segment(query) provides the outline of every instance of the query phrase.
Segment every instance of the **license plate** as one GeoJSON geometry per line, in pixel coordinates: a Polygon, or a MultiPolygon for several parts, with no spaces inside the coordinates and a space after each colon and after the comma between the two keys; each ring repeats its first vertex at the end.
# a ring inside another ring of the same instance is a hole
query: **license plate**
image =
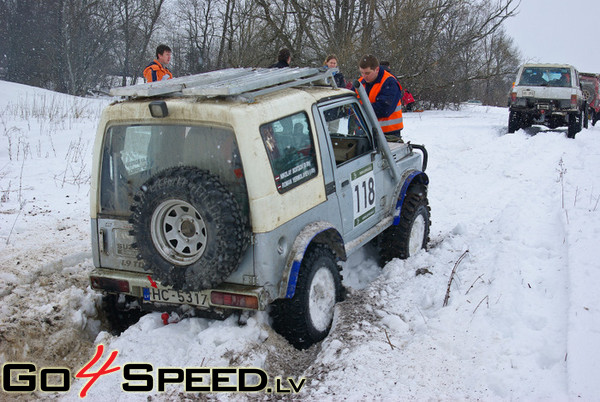
{"type": "Polygon", "coordinates": [[[168,289],[147,288],[143,288],[143,301],[181,304],[187,304],[196,306],[209,307],[209,292],[196,292],[180,291],[168,289]]]}
{"type": "Polygon", "coordinates": [[[522,96],[527,97],[531,97],[535,96],[535,92],[532,90],[525,89],[522,93],[522,96]]]}

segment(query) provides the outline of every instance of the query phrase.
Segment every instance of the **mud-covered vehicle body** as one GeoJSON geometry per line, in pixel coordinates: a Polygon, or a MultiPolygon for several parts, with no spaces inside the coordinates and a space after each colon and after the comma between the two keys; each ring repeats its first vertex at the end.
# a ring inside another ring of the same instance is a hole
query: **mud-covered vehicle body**
{"type": "Polygon", "coordinates": [[[588,107],[588,117],[592,120],[592,124],[594,127],[596,123],[600,118],[600,74],[588,73],[580,73],[580,80],[583,91],[583,95],[586,100],[588,107]]]}
{"type": "Polygon", "coordinates": [[[508,132],[512,133],[522,128],[527,128],[535,124],[544,125],[552,129],[563,126],[568,126],[568,137],[573,138],[587,123],[586,105],[580,85],[578,72],[573,66],[564,64],[523,64],[518,70],[515,81],[508,98],[509,113],[508,132]]]}
{"type": "Polygon", "coordinates": [[[107,107],[102,116],[95,141],[91,197],[91,223],[94,269],[90,277],[92,288],[105,292],[105,310],[117,326],[137,311],[178,309],[198,315],[222,317],[233,311],[270,309],[274,328],[298,347],[306,347],[326,336],[333,321],[333,305],[344,297],[339,262],[375,238],[381,247],[383,260],[408,257],[427,245],[430,222],[425,169],[427,155],[424,146],[386,142],[370,105],[362,105],[354,92],[336,88],[330,73],[317,69],[231,69],[160,82],[113,89],[113,94],[127,97],[107,107]]]}

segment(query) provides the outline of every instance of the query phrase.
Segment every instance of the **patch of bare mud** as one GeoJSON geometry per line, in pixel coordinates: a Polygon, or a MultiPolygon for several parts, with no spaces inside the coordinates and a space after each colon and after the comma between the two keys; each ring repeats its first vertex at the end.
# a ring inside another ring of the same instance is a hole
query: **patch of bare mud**
{"type": "Polygon", "coordinates": [[[88,274],[92,267],[90,256],[84,251],[56,259],[57,251],[54,247],[44,247],[39,249],[31,249],[3,256],[0,262],[0,319],[2,323],[0,327],[0,364],[8,362],[31,362],[40,367],[66,367],[72,371],[77,370],[93,356],[94,348],[93,341],[100,328],[100,321],[96,318],[97,314],[96,304],[98,297],[88,286],[88,274]]]}

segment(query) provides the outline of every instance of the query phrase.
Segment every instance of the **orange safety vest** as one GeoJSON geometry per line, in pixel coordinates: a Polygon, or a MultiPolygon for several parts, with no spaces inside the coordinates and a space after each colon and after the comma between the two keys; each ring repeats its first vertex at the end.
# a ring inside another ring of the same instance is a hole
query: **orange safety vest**
{"type": "Polygon", "coordinates": [[[174,78],[172,74],[167,68],[162,66],[161,63],[155,60],[147,66],[143,71],[143,75],[146,81],[146,82],[150,82],[161,81],[165,75],[168,75],[168,79],[174,78]]]}
{"type": "MultiPolygon", "coordinates": [[[[382,118],[378,118],[381,128],[384,134],[394,131],[403,129],[402,103],[400,99],[394,112],[390,116],[382,118]]],[[[390,76],[399,86],[401,91],[402,88],[393,75],[384,69],[384,73],[380,82],[374,84],[369,93],[369,100],[371,103],[375,103],[383,84],[390,76]]],[[[361,86],[365,79],[361,77],[359,80],[361,86]]]]}

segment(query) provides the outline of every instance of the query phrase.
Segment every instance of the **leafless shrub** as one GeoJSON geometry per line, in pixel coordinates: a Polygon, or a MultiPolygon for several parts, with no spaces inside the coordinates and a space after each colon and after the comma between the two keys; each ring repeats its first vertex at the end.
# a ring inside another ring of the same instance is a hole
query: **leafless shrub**
{"type": "MultiPolygon", "coordinates": [[[[2,193],[0,196],[0,203],[4,203],[9,201],[10,199],[10,195],[12,182],[13,181],[9,180],[7,188],[5,189],[0,188],[0,192],[2,193]]],[[[5,177],[7,173],[1,173],[0,171],[0,180],[5,177]]]]}
{"type": "Polygon", "coordinates": [[[20,98],[15,102],[9,102],[3,114],[3,115],[29,122],[37,120],[41,125],[46,124],[72,124],[73,121],[85,118],[96,118],[100,112],[100,108],[98,104],[87,99],[75,97],[69,97],[59,94],[49,94],[43,93],[31,96],[28,94],[20,98]]]}
{"type": "Polygon", "coordinates": [[[7,137],[8,145],[8,150],[9,160],[13,160],[13,153],[14,137],[21,131],[16,127],[12,126],[7,128],[4,124],[4,131],[3,136],[7,137]]]}
{"type": "Polygon", "coordinates": [[[16,216],[12,226],[6,240],[6,245],[8,245],[10,240],[10,238],[12,234],[17,221],[22,211],[22,208],[21,208],[16,216]]]}
{"type": "Polygon", "coordinates": [[[85,155],[90,141],[84,142],[81,135],[76,141],[71,141],[65,158],[67,163],[65,169],[53,177],[60,185],[63,189],[65,184],[70,184],[77,185],[78,189],[82,185],[88,184],[90,181],[90,177],[87,166],[85,155]]]}
{"type": "Polygon", "coordinates": [[[562,157],[561,158],[558,163],[559,167],[557,170],[558,174],[559,172],[558,182],[560,183],[561,187],[561,208],[563,209],[565,208],[564,201],[564,177],[567,172],[567,170],[564,164],[562,157]]]}
{"type": "Polygon", "coordinates": [[[476,282],[482,278],[484,274],[480,274],[482,275],[479,275],[471,285],[467,291],[466,290],[465,295],[467,295],[470,291],[474,287],[476,282]]]}
{"type": "Polygon", "coordinates": [[[450,296],[451,285],[452,283],[458,267],[461,262],[465,257],[469,251],[470,250],[466,250],[459,258],[455,264],[451,272],[446,293],[444,300],[443,305],[445,308],[448,304],[448,303],[450,296]]]}
{"type": "Polygon", "coordinates": [[[23,174],[25,163],[25,158],[23,158],[21,165],[19,180],[18,197],[18,202],[20,205],[20,209],[22,209],[26,203],[26,200],[24,199],[22,189],[23,191],[23,174]]]}
{"type": "Polygon", "coordinates": [[[489,297],[487,294],[478,304],[474,310],[473,313],[474,314],[483,302],[486,301],[486,304],[489,309],[489,297]]]}
{"type": "Polygon", "coordinates": [[[27,159],[27,157],[32,157],[30,144],[26,136],[24,135],[20,135],[17,139],[17,152],[16,159],[18,162],[19,158],[20,153],[21,154],[23,159],[23,161],[27,159]]]}

